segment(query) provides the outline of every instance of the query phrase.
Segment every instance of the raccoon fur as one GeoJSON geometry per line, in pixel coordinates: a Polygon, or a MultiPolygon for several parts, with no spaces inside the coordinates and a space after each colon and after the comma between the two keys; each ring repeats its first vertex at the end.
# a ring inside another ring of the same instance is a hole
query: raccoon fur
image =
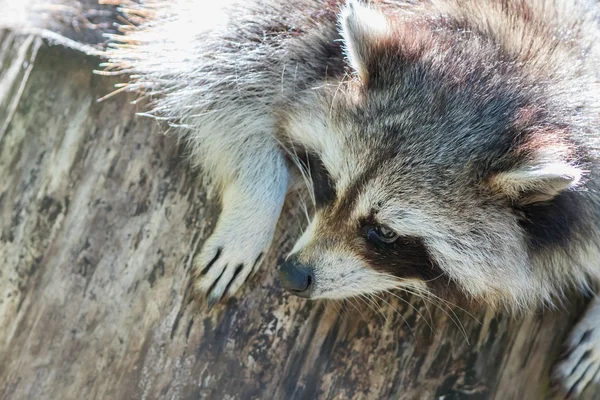
{"type": "Polygon", "coordinates": [[[305,298],[341,297],[411,285],[431,292],[450,287],[472,299],[519,308],[547,302],[569,285],[585,288],[600,272],[600,195],[598,191],[599,110],[599,7],[595,1],[489,0],[374,1],[369,5],[328,1],[227,1],[219,3],[185,1],[130,4],[129,15],[141,24],[113,37],[117,44],[107,55],[106,69],[133,76],[122,90],[139,91],[155,98],[148,113],[179,126],[192,149],[193,159],[219,185],[223,212],[196,265],[195,287],[214,301],[234,292],[260,263],[271,242],[286,193],[295,176],[289,171],[297,166],[309,181],[316,207],[314,218],[282,268],[283,284],[305,298]]]}
{"type": "MultiPolygon", "coordinates": [[[[147,114],[172,123],[189,144],[193,161],[217,184],[223,209],[217,224],[196,260],[192,286],[212,304],[235,292],[260,265],[270,245],[289,188],[305,182],[315,206],[313,219],[279,271],[284,288],[306,298],[339,298],[401,288],[443,296],[459,294],[465,299],[518,310],[551,303],[570,287],[586,292],[600,277],[600,4],[592,0],[375,0],[367,4],[330,0],[248,0],[204,1],[178,0],[122,3],[121,11],[133,22],[111,37],[114,46],[105,53],[104,74],[128,74],[132,79],[119,90],[141,92],[153,100],[147,114]]],[[[569,340],[567,357],[555,367],[555,377],[573,394],[593,380],[600,363],[600,302],[595,300],[569,340]]]]}

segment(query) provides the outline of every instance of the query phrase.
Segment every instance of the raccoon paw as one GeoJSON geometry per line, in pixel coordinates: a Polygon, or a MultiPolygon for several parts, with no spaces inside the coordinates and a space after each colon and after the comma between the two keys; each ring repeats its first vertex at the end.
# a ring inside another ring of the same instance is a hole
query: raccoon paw
{"type": "Polygon", "coordinates": [[[596,297],[590,304],[582,318],[576,325],[569,335],[565,343],[565,349],[561,358],[553,367],[552,376],[553,385],[557,391],[569,398],[577,398],[589,384],[600,383],[600,300],[596,297]]]}
{"type": "Polygon", "coordinates": [[[228,218],[224,221],[220,220],[214,232],[204,245],[199,255],[194,262],[192,277],[193,290],[198,295],[206,296],[208,307],[211,308],[223,298],[236,292],[251,274],[259,268],[270,245],[277,220],[276,216],[274,220],[268,219],[272,224],[265,224],[265,220],[260,224],[254,223],[250,226],[244,226],[243,222],[234,218],[228,218]]]}

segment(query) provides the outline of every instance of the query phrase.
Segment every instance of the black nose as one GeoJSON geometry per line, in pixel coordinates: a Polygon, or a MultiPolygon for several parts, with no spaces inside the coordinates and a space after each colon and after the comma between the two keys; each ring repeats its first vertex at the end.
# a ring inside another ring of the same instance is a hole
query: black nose
{"type": "Polygon", "coordinates": [[[292,256],[280,266],[279,277],[284,288],[296,295],[302,297],[310,297],[313,285],[314,279],[313,269],[309,266],[303,264],[298,261],[297,257],[292,256]]]}

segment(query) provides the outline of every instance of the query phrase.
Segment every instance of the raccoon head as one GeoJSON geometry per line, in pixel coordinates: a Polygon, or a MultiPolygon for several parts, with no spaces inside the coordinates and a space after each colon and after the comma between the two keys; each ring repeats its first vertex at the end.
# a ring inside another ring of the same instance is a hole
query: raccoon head
{"type": "Polygon", "coordinates": [[[469,298],[496,304],[524,305],[547,297],[552,287],[552,273],[536,267],[531,228],[531,207],[550,204],[565,193],[571,193],[582,175],[562,126],[549,118],[543,95],[538,90],[534,80],[500,54],[497,46],[474,36],[457,38],[454,30],[445,32],[420,22],[393,20],[375,11],[351,2],[341,14],[341,34],[352,75],[334,87],[307,91],[289,106],[283,126],[290,140],[305,149],[305,170],[312,180],[316,210],[314,218],[281,267],[280,276],[285,287],[297,295],[312,298],[340,298],[400,288],[417,293],[458,291],[469,298]]]}

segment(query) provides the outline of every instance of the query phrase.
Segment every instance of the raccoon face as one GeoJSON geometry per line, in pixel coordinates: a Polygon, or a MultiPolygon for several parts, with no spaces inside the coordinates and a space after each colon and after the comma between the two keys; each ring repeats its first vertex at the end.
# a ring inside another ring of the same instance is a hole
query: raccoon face
{"type": "Polygon", "coordinates": [[[449,291],[492,304],[524,305],[545,298],[550,285],[534,266],[531,235],[523,221],[528,220],[527,206],[552,201],[557,195],[576,186],[581,174],[572,161],[571,147],[549,128],[540,130],[542,114],[533,111],[531,94],[512,89],[506,82],[518,80],[512,71],[499,72],[482,66],[494,61],[493,49],[477,48],[480,59],[471,60],[459,47],[450,46],[415,26],[409,41],[380,14],[352,3],[343,11],[341,24],[348,60],[356,76],[334,88],[307,92],[289,108],[282,126],[290,140],[305,150],[305,169],[312,179],[317,214],[280,269],[283,286],[297,295],[312,298],[340,298],[401,288],[418,293],[429,291],[444,295],[449,291]]]}

